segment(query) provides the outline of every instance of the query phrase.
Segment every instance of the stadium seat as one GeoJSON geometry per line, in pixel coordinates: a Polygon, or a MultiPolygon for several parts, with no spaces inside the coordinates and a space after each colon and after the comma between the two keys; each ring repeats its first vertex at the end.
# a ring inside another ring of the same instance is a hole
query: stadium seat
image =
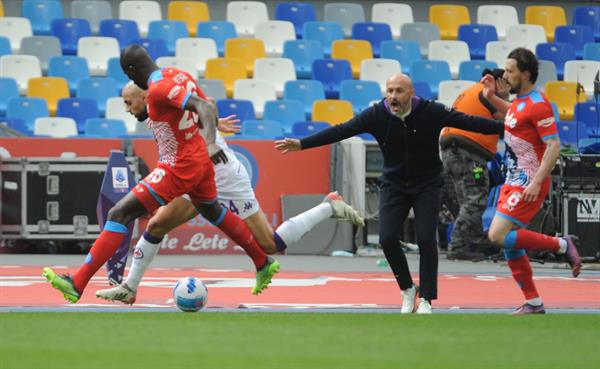
{"type": "Polygon", "coordinates": [[[590,136],[600,136],[600,103],[594,102],[584,102],[582,103],[576,103],[574,110],[574,120],[577,122],[582,122],[587,129],[590,136]]]}
{"type": "Polygon", "coordinates": [[[312,64],[314,60],[324,58],[323,48],[319,42],[314,40],[288,40],[284,44],[282,57],[291,59],[293,61],[297,78],[306,79],[310,78],[312,75],[312,64]]]}
{"type": "Polygon", "coordinates": [[[379,84],[375,81],[353,80],[344,80],[340,86],[340,100],[349,101],[352,105],[354,114],[358,114],[363,110],[370,106],[371,102],[381,100],[382,94],[379,84]]]}
{"type": "Polygon", "coordinates": [[[470,24],[466,25],[461,25],[458,30],[458,40],[466,42],[469,48],[471,59],[485,59],[485,48],[487,43],[491,41],[498,41],[498,36],[495,27],[490,25],[474,24],[470,24]]]}
{"type": "Polygon", "coordinates": [[[209,38],[214,40],[217,46],[217,50],[220,56],[223,56],[225,51],[225,41],[230,38],[236,38],[237,34],[233,23],[224,21],[211,21],[207,22],[199,22],[197,29],[197,37],[205,38],[209,38]]]}
{"type": "Polygon", "coordinates": [[[90,76],[87,61],[83,58],[72,55],[65,55],[63,56],[57,56],[50,58],[48,65],[48,76],[53,77],[60,77],[66,79],[72,96],[75,93],[79,80],[90,76]]]}
{"type": "Polygon", "coordinates": [[[225,45],[225,58],[236,58],[241,60],[245,66],[249,77],[253,76],[254,61],[257,59],[266,57],[265,47],[263,41],[261,40],[250,38],[236,38],[226,40],[225,45]]]}
{"type": "Polygon", "coordinates": [[[258,23],[270,20],[269,19],[267,7],[265,3],[258,1],[230,1],[227,3],[226,16],[226,20],[234,24],[235,26],[236,32],[239,37],[254,37],[255,27],[258,23]]]}
{"type": "Polygon", "coordinates": [[[442,4],[438,5],[431,5],[429,9],[429,22],[438,26],[440,31],[441,40],[456,40],[458,36],[458,28],[464,24],[470,24],[471,22],[468,8],[463,5],[442,4]]]}
{"type": "Polygon", "coordinates": [[[294,25],[288,21],[280,21],[274,20],[272,21],[261,22],[255,25],[255,38],[262,40],[264,44],[267,56],[276,57],[282,57],[284,43],[289,40],[296,40],[296,35],[294,25]]]}
{"type": "Polygon", "coordinates": [[[168,5],[167,16],[167,20],[181,21],[185,23],[190,36],[195,37],[197,33],[197,26],[199,22],[211,21],[209,8],[206,2],[198,1],[170,1],[168,5]]]}
{"type": "Polygon", "coordinates": [[[62,55],[62,52],[60,42],[58,38],[54,36],[29,36],[31,37],[26,37],[21,40],[20,54],[37,56],[44,75],[47,74],[49,58],[62,55]]]}
{"type": "Polygon", "coordinates": [[[477,82],[481,80],[483,71],[487,68],[488,69],[493,69],[498,67],[496,63],[492,61],[478,60],[471,60],[467,61],[462,61],[459,66],[458,80],[468,80],[477,82]]]}
{"type": "Polygon", "coordinates": [[[506,41],[518,43],[522,47],[528,48],[533,51],[539,43],[546,43],[547,39],[544,28],[542,26],[533,24],[521,24],[510,26],[507,30],[506,41]]]}
{"type": "Polygon", "coordinates": [[[16,17],[0,17],[0,36],[5,37],[9,39],[12,51],[13,54],[18,53],[20,48],[22,38],[31,36],[33,35],[31,23],[28,18],[16,17]]]}
{"type": "Polygon", "coordinates": [[[181,21],[159,20],[161,21],[153,21],[149,23],[148,34],[148,39],[161,39],[165,41],[170,56],[174,56],[176,49],[176,41],[181,38],[186,38],[189,36],[186,24],[181,21]]]}
{"type": "Polygon", "coordinates": [[[303,80],[301,81],[287,81],[284,86],[284,94],[283,98],[286,100],[295,100],[301,102],[303,105],[306,118],[310,118],[311,115],[313,102],[317,100],[325,100],[325,93],[323,85],[319,80],[303,80]]]}
{"type": "Polygon", "coordinates": [[[19,118],[0,117],[0,127],[5,126],[20,133],[24,136],[29,136],[33,133],[28,128],[24,120],[19,118]]]}
{"type": "Polygon", "coordinates": [[[57,106],[57,111],[56,115],[59,117],[67,117],[73,119],[76,123],[78,132],[82,134],[85,132],[85,123],[88,118],[96,118],[100,116],[96,100],[91,98],[65,98],[59,100],[57,106]]]}
{"type": "Polygon", "coordinates": [[[431,89],[428,83],[426,82],[414,82],[413,80],[413,87],[416,95],[428,100],[434,99],[433,98],[433,93],[432,95],[431,89]]]}
{"type": "Polygon", "coordinates": [[[161,39],[156,39],[140,38],[138,39],[133,39],[130,44],[136,44],[141,46],[145,48],[153,60],[155,60],[163,56],[170,56],[165,41],[161,39]]]}
{"type": "Polygon", "coordinates": [[[32,26],[33,35],[50,35],[52,22],[56,19],[64,18],[64,14],[61,1],[49,0],[27,0],[22,2],[22,16],[29,19],[32,26]]]}
{"type": "Polygon", "coordinates": [[[508,27],[519,24],[519,20],[517,11],[515,7],[510,5],[480,5],[477,9],[477,23],[491,25],[495,27],[499,40],[506,40],[506,31],[508,27]]]}
{"type": "Polygon", "coordinates": [[[4,7],[2,1],[3,0],[0,0],[0,17],[4,17],[4,7]]]}
{"type": "Polygon", "coordinates": [[[340,24],[335,22],[329,22],[312,21],[304,23],[303,34],[304,39],[317,41],[321,43],[325,56],[328,57],[331,55],[331,44],[336,40],[344,39],[344,36],[342,28],[340,24]]]}
{"type": "Polygon", "coordinates": [[[293,124],[292,129],[292,136],[298,138],[302,138],[330,127],[332,126],[327,122],[307,121],[298,121],[293,124]]]}
{"type": "Polygon", "coordinates": [[[116,119],[95,118],[91,118],[86,120],[85,127],[85,135],[96,136],[103,138],[115,138],[127,136],[127,130],[125,124],[122,120],[116,119]]]}
{"type": "Polygon", "coordinates": [[[120,92],[118,89],[117,82],[111,78],[101,77],[92,77],[88,78],[84,78],[79,82],[76,96],[82,98],[91,98],[95,99],[101,116],[105,115],[106,105],[106,100],[111,97],[120,96],[120,92]]]}
{"type": "Polygon", "coordinates": [[[296,74],[293,62],[291,59],[283,58],[260,58],[255,60],[254,69],[254,79],[269,81],[275,88],[278,99],[283,96],[284,85],[286,81],[292,80],[296,80],[296,74]]]}
{"type": "MultiPolygon", "coordinates": [[[[143,127],[138,127],[138,123],[137,118],[131,114],[127,112],[125,103],[121,96],[115,96],[107,99],[106,102],[106,107],[105,118],[110,119],[116,119],[120,120],[124,122],[128,132],[131,134],[137,134],[140,129],[146,134],[147,128],[143,122],[143,127]],[[145,126],[146,130],[143,129],[145,126]]],[[[152,136],[151,132],[149,136],[152,136]]]]}
{"type": "Polygon", "coordinates": [[[41,117],[35,119],[33,134],[37,136],[47,136],[57,138],[65,138],[77,135],[77,129],[75,121],[73,119],[61,117],[41,117]]]}
{"type": "Polygon", "coordinates": [[[312,70],[313,74],[312,79],[320,81],[323,85],[326,98],[331,99],[338,98],[339,94],[339,88],[341,81],[348,79],[353,79],[352,69],[349,61],[341,59],[318,59],[313,62],[312,70]]]}
{"type": "Polygon", "coordinates": [[[336,125],[347,121],[354,117],[352,104],[350,102],[342,100],[332,100],[329,99],[325,100],[318,100],[313,103],[312,114],[312,120],[326,122],[332,125],[336,125]]]}
{"type": "Polygon", "coordinates": [[[234,82],[234,90],[233,95],[234,99],[249,100],[251,101],[254,107],[256,118],[261,119],[263,116],[265,102],[272,100],[276,100],[277,96],[275,87],[272,82],[261,80],[241,79],[234,82]]]}
{"type": "Polygon", "coordinates": [[[315,7],[312,3],[292,2],[284,2],[276,5],[275,10],[275,19],[278,20],[293,22],[296,34],[296,38],[300,39],[303,38],[303,27],[305,22],[317,20],[315,7]]]}
{"type": "Polygon", "coordinates": [[[400,64],[403,73],[410,75],[410,68],[413,62],[418,60],[422,60],[419,44],[417,42],[409,40],[395,40],[391,41],[385,41],[380,44],[381,53],[380,57],[384,59],[390,59],[397,60],[400,64]]]}
{"type": "Polygon", "coordinates": [[[246,67],[241,60],[234,58],[216,58],[207,60],[206,64],[205,75],[205,79],[214,79],[223,81],[228,97],[233,97],[233,90],[234,82],[239,79],[243,79],[247,78],[247,74],[246,67]]]}
{"type": "Polygon", "coordinates": [[[576,57],[578,59],[583,59],[583,53],[584,45],[588,43],[593,43],[594,41],[593,31],[591,27],[580,25],[567,25],[565,26],[557,26],[555,30],[555,42],[560,43],[566,43],[572,45],[575,51],[576,57]]]}
{"type": "Polygon", "coordinates": [[[99,32],[99,25],[101,20],[110,19],[114,18],[111,4],[108,0],[75,0],[71,2],[71,17],[74,18],[84,19],[89,22],[92,34],[97,35],[99,32]]]}
{"type": "Polygon", "coordinates": [[[520,43],[507,41],[491,41],[486,44],[486,55],[485,60],[495,62],[499,68],[504,68],[506,64],[507,57],[511,51],[517,48],[522,46],[520,43]]]}
{"type": "Polygon", "coordinates": [[[18,118],[23,119],[27,127],[28,131],[33,132],[34,124],[35,119],[41,117],[48,117],[49,115],[47,103],[45,99],[40,98],[16,97],[8,101],[6,114],[8,118],[18,118]]]}
{"type": "Polygon", "coordinates": [[[236,115],[238,120],[242,121],[256,119],[254,108],[252,101],[248,100],[230,99],[225,99],[221,100],[217,100],[216,105],[217,105],[217,109],[221,118],[226,117],[230,115],[236,115]]]}
{"type": "Polygon", "coordinates": [[[438,101],[449,107],[452,107],[454,102],[459,95],[465,90],[475,84],[475,81],[459,80],[447,80],[440,82],[438,87],[439,91],[438,96],[438,101]]]}
{"type": "Polygon", "coordinates": [[[108,61],[107,71],[106,76],[113,79],[117,83],[117,87],[120,92],[122,89],[130,80],[129,78],[123,71],[120,64],[120,58],[110,58],[108,61]]]}
{"type": "Polygon", "coordinates": [[[371,18],[372,22],[387,23],[390,27],[393,39],[399,39],[402,25],[406,23],[413,23],[414,20],[412,8],[409,4],[391,3],[376,3],[372,5],[371,18]]]}
{"type": "Polygon", "coordinates": [[[192,38],[181,38],[176,41],[176,47],[175,56],[179,58],[187,58],[193,60],[195,67],[196,73],[194,74],[200,77],[204,76],[206,61],[209,59],[218,58],[218,53],[216,44],[213,39],[205,38],[198,38],[194,37],[192,38]]]}
{"type": "Polygon", "coordinates": [[[361,62],[366,59],[373,59],[373,54],[371,45],[368,41],[362,40],[337,40],[332,43],[331,59],[343,59],[349,61],[352,69],[353,78],[359,78],[361,62]]]}
{"type": "Polygon", "coordinates": [[[596,42],[597,43],[591,43],[585,44],[584,48],[583,59],[585,60],[589,60],[600,61],[600,43],[596,42]]]}
{"type": "Polygon", "coordinates": [[[120,57],[120,49],[117,39],[110,37],[81,37],[78,42],[78,49],[77,56],[86,58],[91,76],[105,76],[108,65],[108,59],[115,57],[120,57]]]}
{"type": "Polygon", "coordinates": [[[30,97],[44,98],[47,102],[49,112],[51,116],[55,116],[56,114],[58,100],[65,98],[69,98],[70,96],[69,88],[66,79],[59,77],[38,77],[29,79],[28,84],[27,96],[30,97]]]}
{"type": "Polygon", "coordinates": [[[245,136],[251,136],[256,137],[260,139],[274,139],[283,138],[284,132],[280,122],[273,120],[246,120],[242,122],[241,134],[245,136]]]}
{"type": "Polygon", "coordinates": [[[41,66],[38,57],[31,55],[5,55],[0,58],[0,77],[10,77],[15,79],[19,88],[19,93],[22,95],[26,94],[28,79],[42,76],[41,66]]]}
{"type": "Polygon", "coordinates": [[[600,61],[580,60],[572,60],[565,63],[564,72],[564,81],[579,82],[583,87],[588,99],[593,98],[594,86],[594,80],[597,74],[600,70],[600,61]]]}
{"type": "Polygon", "coordinates": [[[265,102],[264,111],[264,120],[272,120],[280,122],[285,134],[291,134],[293,125],[296,122],[305,120],[305,113],[303,104],[299,101],[295,100],[274,100],[265,102]]]}
{"type": "Polygon", "coordinates": [[[389,25],[385,23],[365,22],[357,22],[352,27],[352,39],[359,40],[366,40],[371,44],[372,52],[375,57],[379,57],[380,53],[380,44],[384,41],[392,40],[392,33],[389,25]]]}
{"type": "Polygon", "coordinates": [[[552,61],[546,60],[539,60],[538,77],[536,81],[536,85],[541,89],[543,89],[546,83],[550,81],[557,81],[558,79],[557,70],[555,65],[552,61]]]}
{"type": "Polygon", "coordinates": [[[0,56],[13,54],[12,53],[12,49],[10,44],[10,40],[6,37],[2,36],[0,36],[0,56]]]}
{"type": "Polygon", "coordinates": [[[447,62],[442,60],[423,60],[414,62],[411,68],[412,75],[411,75],[413,82],[425,82],[429,85],[433,98],[437,98],[438,94],[438,87],[440,82],[442,81],[451,79],[451,74],[449,66],[447,62]]]}
{"type": "Polygon", "coordinates": [[[326,3],[324,7],[324,21],[329,22],[334,22],[338,23],[342,26],[343,32],[345,37],[350,37],[352,33],[352,27],[354,23],[366,21],[364,7],[358,3],[326,3]]]}
{"type": "Polygon", "coordinates": [[[436,40],[440,40],[440,32],[438,26],[435,24],[423,22],[417,22],[413,23],[407,23],[402,25],[401,32],[401,39],[414,41],[418,43],[420,48],[420,54],[427,57],[429,49],[429,42],[436,40]]]}
{"type": "Polygon", "coordinates": [[[531,6],[532,5],[526,7],[525,12],[525,23],[539,25],[544,28],[546,37],[549,42],[554,42],[555,28],[558,26],[563,26],[567,24],[565,12],[563,8],[559,6],[551,6],[539,5],[531,6]]]}
{"type": "Polygon", "coordinates": [[[162,68],[171,67],[179,69],[189,73],[192,77],[197,78],[196,70],[196,66],[194,60],[190,58],[182,57],[166,56],[157,58],[155,62],[158,67],[162,68]]]}
{"type": "Polygon", "coordinates": [[[573,10],[573,24],[580,25],[586,25],[592,28],[593,30],[594,37],[597,42],[600,41],[600,6],[576,6],[573,10]]]}
{"type": "Polygon", "coordinates": [[[111,19],[107,19],[105,20],[101,20],[99,24],[99,36],[108,37],[112,37],[117,39],[121,50],[135,41],[133,40],[139,39],[140,35],[137,23],[133,20],[111,19]]]}
{"type": "Polygon", "coordinates": [[[147,37],[149,29],[150,22],[155,21],[162,20],[162,13],[160,4],[156,1],[124,0],[119,2],[119,19],[136,21],[141,37],[147,37]]]}
{"type": "Polygon", "coordinates": [[[453,41],[439,40],[430,42],[428,56],[429,60],[443,60],[447,62],[450,68],[452,78],[457,78],[459,70],[460,63],[464,61],[470,60],[469,48],[466,42],[462,41],[453,41]]]}
{"type": "Polygon", "coordinates": [[[564,72],[564,65],[566,61],[571,60],[575,60],[576,56],[575,51],[572,45],[567,43],[559,43],[555,42],[553,43],[541,43],[536,46],[535,52],[538,59],[551,61],[555,63],[558,78],[562,80],[564,72]]]}
{"type": "Polygon", "coordinates": [[[578,88],[577,82],[559,81],[552,82],[547,82],[545,86],[545,95],[547,96],[548,100],[556,104],[559,114],[560,121],[568,121],[573,120],[574,114],[574,107],[577,102],[585,102],[586,100],[585,94],[582,90],[581,86],[578,88]]]}
{"type": "Polygon", "coordinates": [[[17,83],[15,79],[8,77],[0,77],[0,116],[6,116],[7,105],[9,100],[16,97],[19,97],[19,91],[17,83]]]}
{"type": "Polygon", "coordinates": [[[362,81],[374,81],[378,83],[381,93],[386,92],[386,81],[391,76],[402,72],[400,63],[396,60],[392,59],[366,59],[362,61],[359,76],[362,81]]]}
{"type": "Polygon", "coordinates": [[[207,97],[211,97],[215,100],[226,99],[227,97],[225,86],[222,80],[212,79],[201,79],[197,81],[202,91],[207,97]]]}
{"type": "Polygon", "coordinates": [[[561,142],[561,146],[566,147],[577,147],[578,139],[578,126],[576,122],[557,122],[557,129],[559,134],[559,138],[561,142]]]}
{"type": "Polygon", "coordinates": [[[55,19],[52,23],[51,28],[52,35],[57,37],[60,41],[63,55],[76,55],[77,51],[77,44],[80,37],[88,37],[92,35],[91,27],[88,21],[84,19],[70,18],[63,18],[59,19],[55,19]]]}

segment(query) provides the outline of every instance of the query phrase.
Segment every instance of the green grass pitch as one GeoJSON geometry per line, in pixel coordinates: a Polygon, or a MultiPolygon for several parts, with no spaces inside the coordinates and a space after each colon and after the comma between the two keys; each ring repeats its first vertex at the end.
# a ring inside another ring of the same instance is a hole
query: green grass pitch
{"type": "Polygon", "coordinates": [[[95,313],[76,312],[72,313],[0,313],[0,368],[62,368],[106,369],[111,368],[143,369],[158,368],[274,368],[361,368],[462,368],[492,369],[497,368],[600,368],[600,319],[598,315],[572,315],[520,316],[460,314],[436,314],[428,316],[385,314],[261,313],[95,313]]]}

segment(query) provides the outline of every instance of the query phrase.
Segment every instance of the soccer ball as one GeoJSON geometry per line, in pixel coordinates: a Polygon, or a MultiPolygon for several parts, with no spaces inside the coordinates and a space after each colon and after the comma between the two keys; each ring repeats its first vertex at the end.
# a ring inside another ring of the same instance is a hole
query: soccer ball
{"type": "Polygon", "coordinates": [[[179,309],[185,312],[196,312],[203,308],[206,304],[208,296],[208,290],[205,284],[200,279],[193,277],[187,277],[179,280],[173,290],[173,297],[175,303],[179,309]]]}

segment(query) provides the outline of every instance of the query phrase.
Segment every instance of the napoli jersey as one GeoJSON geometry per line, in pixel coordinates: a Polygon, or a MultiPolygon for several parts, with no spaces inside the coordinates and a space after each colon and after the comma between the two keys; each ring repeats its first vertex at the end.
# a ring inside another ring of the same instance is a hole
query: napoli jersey
{"type": "Polygon", "coordinates": [[[546,97],[540,92],[535,90],[526,95],[517,97],[512,103],[505,117],[505,139],[507,154],[507,173],[506,184],[521,187],[526,187],[538,170],[546,147],[544,140],[559,136],[557,129],[552,108],[546,97]]]}

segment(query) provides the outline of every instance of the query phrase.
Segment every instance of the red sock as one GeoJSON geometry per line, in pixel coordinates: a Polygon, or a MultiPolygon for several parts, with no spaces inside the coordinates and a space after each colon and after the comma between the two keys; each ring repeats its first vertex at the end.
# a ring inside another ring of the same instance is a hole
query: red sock
{"type": "Polygon", "coordinates": [[[252,260],[257,270],[263,267],[267,261],[267,257],[263,250],[262,250],[252,234],[246,223],[237,216],[224,208],[223,209],[226,213],[222,221],[217,225],[228,237],[241,246],[252,260]]]}
{"type": "Polygon", "coordinates": [[[75,288],[82,294],[88,283],[91,278],[108,259],[113,256],[125,237],[126,233],[107,231],[105,228],[94,243],[84,263],[72,277],[75,288]]]}
{"type": "Polygon", "coordinates": [[[516,231],[516,242],[515,247],[516,249],[539,250],[549,250],[553,252],[558,252],[560,247],[559,246],[559,240],[557,237],[553,237],[525,229],[520,229],[516,231]]]}
{"type": "Polygon", "coordinates": [[[508,265],[512,272],[513,277],[521,289],[524,295],[527,300],[540,297],[536,289],[533,279],[532,269],[526,254],[518,259],[508,260],[508,265]]]}

